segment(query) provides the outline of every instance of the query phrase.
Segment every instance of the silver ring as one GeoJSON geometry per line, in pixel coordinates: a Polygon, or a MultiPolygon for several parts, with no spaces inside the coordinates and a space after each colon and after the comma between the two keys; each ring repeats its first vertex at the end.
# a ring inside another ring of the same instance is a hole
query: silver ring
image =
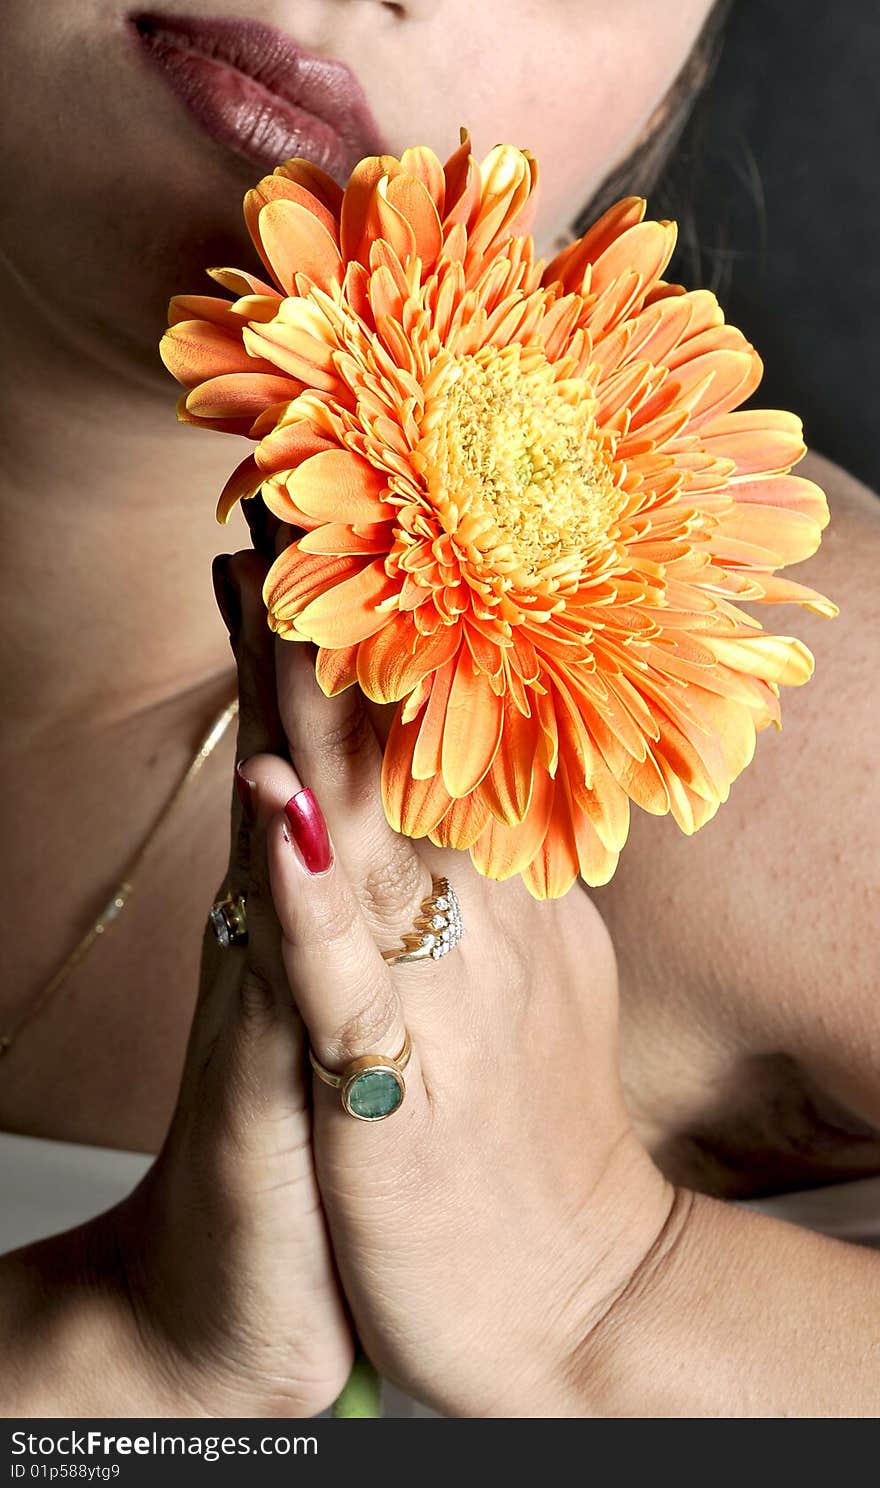
{"type": "Polygon", "coordinates": [[[223,898],[216,901],[209,912],[209,922],[218,943],[224,950],[236,946],[246,946],[248,942],[248,935],[246,911],[246,897],[240,894],[223,898]]]}
{"type": "Polygon", "coordinates": [[[389,966],[440,959],[458,946],[464,932],[460,906],[454,890],[446,877],[434,876],[432,884],[432,893],[423,899],[419,913],[414,921],[412,930],[404,935],[400,946],[380,953],[389,966]]]}

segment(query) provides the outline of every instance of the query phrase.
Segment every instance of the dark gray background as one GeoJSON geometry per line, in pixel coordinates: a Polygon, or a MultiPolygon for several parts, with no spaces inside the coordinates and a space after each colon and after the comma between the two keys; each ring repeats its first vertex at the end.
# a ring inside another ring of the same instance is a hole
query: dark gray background
{"type": "Polygon", "coordinates": [[[672,271],[686,283],[703,282],[718,291],[727,315],[757,346],[765,362],[765,379],[753,403],[791,408],[804,418],[807,442],[880,492],[880,432],[877,411],[877,332],[880,327],[880,203],[878,153],[880,145],[880,0],[735,0],[715,78],[691,122],[668,175],[651,198],[651,208],[680,218],[683,240],[672,271]]]}

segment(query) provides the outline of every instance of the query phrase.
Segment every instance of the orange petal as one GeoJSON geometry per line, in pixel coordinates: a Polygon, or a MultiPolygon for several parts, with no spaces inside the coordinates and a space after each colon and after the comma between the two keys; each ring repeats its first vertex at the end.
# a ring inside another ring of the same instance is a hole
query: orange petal
{"type": "Polygon", "coordinates": [[[402,721],[408,723],[416,719],[425,707],[429,699],[431,688],[431,675],[422,678],[403,703],[401,710],[402,721]]]}
{"type": "Polygon", "coordinates": [[[373,204],[376,187],[383,176],[397,173],[401,167],[395,157],[380,155],[362,159],[352,172],[345,190],[340,217],[340,243],[343,260],[356,260],[369,267],[369,245],[379,234],[379,223],[373,204]]]}
{"type": "Polygon", "coordinates": [[[607,424],[617,411],[623,407],[629,408],[642,402],[656,374],[649,362],[635,362],[616,369],[597,389],[598,405],[596,412],[597,421],[601,425],[607,424]]]}
{"type": "Polygon", "coordinates": [[[652,815],[665,815],[669,810],[669,797],[659,765],[650,752],[643,760],[637,760],[625,751],[613,731],[597,715],[589,719],[589,729],[592,740],[600,751],[608,766],[609,772],[633,802],[652,815]]]}
{"type": "Polygon", "coordinates": [[[387,554],[393,545],[393,529],[389,523],[367,524],[353,527],[344,522],[322,523],[310,531],[300,541],[300,549],[305,552],[331,554],[387,554]]]}
{"type": "Polygon", "coordinates": [[[584,237],[568,245],[549,262],[542,276],[542,284],[550,285],[557,281],[564,290],[580,292],[584,285],[585,276],[592,264],[612,243],[620,234],[643,220],[647,203],[642,197],[628,197],[615,204],[603,214],[584,237]]]}
{"type": "Polygon", "coordinates": [[[680,830],[687,835],[691,835],[713,818],[718,809],[719,801],[706,802],[688,788],[662,759],[660,763],[666,778],[669,800],[669,810],[680,830]]]}
{"type": "Polygon", "coordinates": [[[762,575],[758,578],[764,593],[759,602],[774,603],[796,603],[825,618],[833,618],[840,613],[838,606],[818,592],[791,580],[773,575],[762,575]]]}
{"type": "Polygon", "coordinates": [[[538,723],[535,716],[525,717],[514,707],[508,705],[505,713],[501,743],[490,768],[478,789],[479,799],[484,800],[495,818],[506,825],[513,825],[522,820],[528,808],[531,796],[533,771],[538,739],[538,723]]]}
{"type": "Polygon", "coordinates": [[[546,833],[536,854],[522,873],[523,881],[534,898],[541,900],[560,898],[568,892],[578,877],[579,859],[570,806],[562,781],[558,781],[554,787],[552,808],[546,833]]]}
{"type": "Polygon", "coordinates": [[[318,649],[315,671],[317,682],[326,696],[335,696],[354,684],[357,679],[357,657],[358,647],[354,646],[333,650],[325,648],[318,649]]]}
{"type": "Polygon", "coordinates": [[[451,795],[456,798],[468,795],[482,779],[490,767],[500,743],[504,713],[503,701],[492,689],[485,673],[475,668],[468,648],[462,648],[456,667],[449,698],[443,732],[442,755],[442,772],[445,784],[451,795]]]}
{"type": "MultiPolygon", "coordinates": [[[[670,768],[695,794],[708,801],[724,801],[729,793],[730,775],[720,738],[715,733],[704,733],[695,727],[690,733],[681,727],[677,721],[655,706],[655,714],[659,727],[659,737],[652,747],[652,753],[656,761],[663,760],[670,768]]],[[[748,713],[740,709],[738,713],[748,719],[748,713]]]]}
{"type": "Polygon", "coordinates": [[[676,224],[653,221],[642,221],[626,229],[594,260],[590,282],[590,290],[599,295],[624,274],[634,271],[639,275],[642,289],[648,291],[660,277],[674,251],[676,240],[676,224]]]}
{"type": "Polygon", "coordinates": [[[676,403],[688,402],[692,394],[698,394],[690,405],[689,430],[700,428],[743,402],[760,384],[763,368],[760,358],[754,350],[746,346],[741,352],[727,348],[704,353],[676,369],[674,379],[679,387],[676,403]]]}
{"type": "Polygon", "coordinates": [[[299,529],[309,530],[316,524],[312,518],[295,506],[288,493],[286,475],[282,473],[263,478],[264,482],[262,489],[262,498],[268,510],[282,522],[299,529]]]}
{"type": "Polygon", "coordinates": [[[684,296],[689,293],[684,286],[660,280],[649,293],[644,296],[644,309],[668,299],[684,296]]]}
{"type": "Polygon", "coordinates": [[[707,354],[713,354],[723,350],[735,352],[750,352],[751,347],[741,331],[733,325],[722,321],[695,335],[692,322],[687,333],[679,345],[671,350],[666,359],[669,368],[676,371],[682,366],[707,354]]]}
{"type": "Polygon", "coordinates": [[[582,799],[572,791],[570,777],[565,775],[557,793],[564,789],[570,814],[572,835],[580,875],[589,886],[597,887],[608,882],[614,874],[619,858],[619,848],[609,844],[606,836],[600,829],[602,818],[580,808],[582,799]]]}
{"type": "Polygon", "coordinates": [[[472,847],[486,827],[490,814],[487,806],[472,795],[454,801],[437,826],[429,835],[432,842],[437,846],[459,850],[467,850],[472,847]]]}
{"type": "Polygon", "coordinates": [[[385,748],[382,772],[382,795],[387,819],[394,830],[412,838],[424,837],[435,828],[451,805],[451,800],[439,774],[427,780],[419,780],[413,776],[413,757],[419,731],[419,720],[404,725],[398,709],[385,748]]]}
{"type": "Polygon", "coordinates": [[[734,637],[704,637],[706,644],[712,648],[718,661],[736,671],[741,671],[770,683],[781,685],[799,686],[809,680],[813,671],[813,657],[808,648],[796,638],[763,634],[734,637]]]}
{"type": "Polygon", "coordinates": [[[458,626],[443,626],[430,637],[419,633],[410,614],[397,615],[385,628],[360,645],[358,660],[358,681],[364,693],[378,703],[392,703],[406,697],[423,678],[448,662],[455,656],[462,641],[458,626]]]}
{"type": "Polygon", "coordinates": [[[731,484],[729,494],[739,503],[753,503],[802,512],[811,517],[823,530],[829,520],[828,504],[824,493],[818,485],[802,477],[786,474],[769,476],[764,479],[742,480],[736,479],[731,484]]]}
{"type": "Polygon", "coordinates": [[[203,427],[222,432],[234,433],[242,437],[250,437],[252,429],[252,421],[249,417],[217,419],[202,418],[192,413],[187,409],[186,400],[190,395],[190,391],[184,391],[176,404],[176,416],[179,422],[193,425],[195,427],[203,427]]]}
{"type": "Polygon", "coordinates": [[[257,466],[253,456],[249,456],[237,467],[226,483],[218,501],[216,515],[219,522],[226,525],[234,508],[240,500],[249,498],[255,495],[262,485],[264,476],[257,466]]]}
{"type": "Polygon", "coordinates": [[[466,130],[461,130],[461,144],[444,164],[445,194],[445,207],[444,228],[448,228],[457,223],[467,224],[479,200],[480,181],[476,163],[472,157],[470,140],[466,130]]]}
{"type": "Polygon", "coordinates": [[[588,323],[590,334],[597,339],[610,331],[635,311],[642,298],[641,279],[635,270],[627,270],[605,287],[590,309],[588,323]]]}
{"type": "MultiPolygon", "coordinates": [[[[608,208],[589,229],[581,240],[581,245],[588,255],[590,262],[594,262],[605,253],[617,239],[630,229],[644,220],[647,208],[646,198],[635,195],[623,198],[608,208]]],[[[571,248],[576,248],[578,244],[572,244],[571,248]]]]}
{"type": "Polygon", "coordinates": [[[724,414],[702,427],[700,439],[701,446],[709,453],[733,459],[736,463],[738,475],[788,471],[807,451],[802,436],[802,423],[795,415],[781,411],[748,409],[724,414]]]}
{"type": "Polygon", "coordinates": [[[774,568],[797,563],[813,555],[820,545],[822,528],[812,517],[800,512],[754,504],[742,504],[722,516],[717,529],[711,536],[709,546],[712,552],[722,552],[726,538],[745,543],[762,551],[769,566],[774,568]]]}
{"type": "Polygon", "coordinates": [[[416,146],[405,150],[400,158],[401,170],[407,175],[416,177],[427,190],[438,213],[442,217],[445,205],[446,184],[443,168],[439,159],[428,147],[416,146]]]}
{"type": "MultiPolygon", "coordinates": [[[[640,358],[648,359],[656,365],[665,363],[665,359],[684,337],[691,325],[694,312],[688,295],[663,301],[647,310],[619,330],[628,335],[625,347],[625,360],[640,358]]],[[[600,342],[596,349],[596,355],[602,357],[606,350],[606,342],[600,342]]]]}
{"type": "Polygon", "coordinates": [[[416,252],[416,239],[411,225],[390,199],[389,194],[391,182],[383,177],[377,184],[373,200],[373,206],[379,238],[387,243],[402,265],[406,265],[416,252]]]}
{"type": "Polygon", "coordinates": [[[401,174],[389,182],[387,189],[387,200],[408,223],[415,241],[415,250],[422,262],[423,275],[427,275],[435,265],[442,245],[442,230],[437,208],[428,191],[421,181],[414,176],[401,174]]]}
{"type": "Polygon", "coordinates": [[[389,622],[389,603],[396,598],[400,582],[387,576],[384,560],[376,560],[320,595],[298,614],[295,620],[295,628],[300,635],[318,645],[332,647],[349,646],[365,639],[389,622]]]}
{"type": "Polygon", "coordinates": [[[384,522],[395,513],[381,498],[381,492],[387,487],[383,475],[359,456],[346,450],[330,449],[318,453],[299,464],[287,483],[290,496],[295,505],[315,519],[323,522],[344,521],[351,525],[384,522]]]}
{"type": "Polygon", "coordinates": [[[488,824],[471,850],[471,857],[479,872],[492,879],[504,880],[523,872],[539,850],[546,833],[553,805],[554,783],[543,769],[535,773],[529,809],[522,821],[512,826],[507,826],[490,817],[488,824]]]}
{"type": "MultiPolygon", "coordinates": [[[[712,327],[718,327],[724,324],[724,315],[716,296],[710,290],[696,290],[686,292],[686,298],[691,311],[691,318],[686,339],[699,336],[712,327]]],[[[677,294],[682,292],[679,286],[666,286],[667,290],[672,291],[677,294]]]]}
{"type": "Polygon", "coordinates": [[[261,468],[268,473],[291,470],[310,457],[323,451],[338,448],[336,444],[304,418],[296,422],[276,428],[262,439],[256,453],[256,458],[261,468]]]}
{"type": "Polygon", "coordinates": [[[343,297],[353,315],[358,317],[367,324],[368,329],[372,329],[372,315],[369,300],[369,271],[359,262],[353,261],[346,265],[343,281],[343,297]]]}
{"type": "Polygon", "coordinates": [[[263,280],[247,272],[232,268],[216,268],[207,270],[208,275],[222,286],[238,296],[257,295],[279,298],[277,290],[263,280]]]}
{"type": "Polygon", "coordinates": [[[274,272],[271,260],[262,242],[260,230],[260,218],[262,210],[271,202],[283,200],[297,203],[312,213],[331,235],[335,234],[336,224],[333,212],[301,183],[286,175],[282,169],[262,179],[255,188],[247,192],[244,201],[244,216],[249,233],[260,256],[270,272],[274,272]]]}
{"type": "Polygon", "coordinates": [[[448,702],[456,669],[456,662],[450,661],[431,675],[429,696],[418,726],[418,730],[413,756],[413,772],[416,778],[428,779],[441,773],[443,733],[448,702]]]}
{"type": "Polygon", "coordinates": [[[527,214],[529,199],[535,183],[532,158],[529,153],[510,145],[498,145],[493,148],[479,164],[480,188],[481,192],[479,210],[475,221],[470,224],[468,235],[468,263],[480,268],[482,258],[494,244],[503,242],[513,231],[517,219],[527,214]]]}
{"type": "Polygon", "coordinates": [[[371,311],[375,324],[380,325],[384,321],[396,322],[402,320],[405,297],[392,274],[385,265],[380,265],[370,276],[368,293],[371,311]]]}
{"type": "Polygon", "coordinates": [[[606,770],[596,769],[589,786],[569,763],[565,772],[574,815],[589,822],[592,832],[608,852],[616,858],[626,842],[630,821],[630,799],[617,780],[606,770]]]}
{"type": "Polygon", "coordinates": [[[363,561],[346,557],[329,557],[321,555],[301,554],[298,543],[293,543],[278,556],[267,574],[263,589],[263,598],[272,620],[291,621],[314,599],[360,572],[363,561]]]}
{"type": "MultiPolygon", "coordinates": [[[[306,158],[294,157],[283,162],[275,168],[274,179],[282,178],[302,188],[319,206],[324,208],[334,223],[338,220],[343,197],[343,189],[328,173],[306,158]]],[[[311,210],[317,209],[310,202],[311,210]]]]}
{"type": "Polygon", "coordinates": [[[329,291],[332,285],[340,285],[342,278],[342,260],[334,237],[314,213],[296,201],[274,200],[266,205],[259,214],[258,225],[262,244],[279,283],[290,293],[294,291],[296,274],[304,274],[324,291],[329,291]]]}
{"type": "Polygon", "coordinates": [[[276,374],[277,368],[270,363],[248,354],[240,334],[233,334],[212,323],[198,320],[191,320],[174,324],[164,335],[160,343],[160,352],[164,365],[181,384],[190,388],[209,378],[235,372],[261,372],[276,374]]]}
{"type": "Polygon", "coordinates": [[[555,773],[558,755],[558,724],[553,700],[549,694],[536,692],[533,697],[533,706],[539,723],[538,760],[551,774],[555,773]]]}
{"type": "Polygon", "coordinates": [[[291,400],[300,386],[285,377],[250,372],[244,373],[226,373],[206,380],[190,391],[186,401],[187,410],[200,418],[247,418],[252,420],[268,406],[283,400],[291,400]]]}
{"type": "Polygon", "coordinates": [[[335,342],[331,328],[318,307],[309,301],[288,299],[283,304],[274,322],[246,326],[242,334],[244,345],[252,355],[266,359],[268,365],[265,369],[276,373],[279,368],[311,387],[331,392],[339,388],[339,379],[333,360],[335,342]]]}
{"type": "Polygon", "coordinates": [[[242,316],[236,316],[228,299],[202,295],[181,295],[173,296],[169,304],[168,313],[168,327],[187,321],[207,322],[221,326],[235,336],[239,336],[242,328],[242,316]]]}
{"type": "MultiPolygon", "coordinates": [[[[691,689],[690,695],[693,699],[695,708],[705,720],[720,743],[724,755],[727,778],[732,782],[752,761],[756,745],[756,730],[771,720],[769,716],[758,716],[729,698],[691,689]]],[[[778,706],[774,696],[772,702],[778,706]]]]}

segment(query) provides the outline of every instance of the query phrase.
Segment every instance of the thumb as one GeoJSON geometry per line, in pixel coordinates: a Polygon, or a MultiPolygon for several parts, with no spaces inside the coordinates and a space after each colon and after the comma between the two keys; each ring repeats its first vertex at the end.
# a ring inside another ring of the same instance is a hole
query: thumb
{"type": "MultiPolygon", "coordinates": [[[[305,1022],[314,1056],[330,1075],[354,1074],[348,1066],[368,1056],[395,1062],[402,1055],[408,1038],[400,997],[393,978],[378,950],[360,904],[341,862],[337,858],[317,799],[311,790],[294,790],[283,811],[269,821],[266,842],[271,892],[281,929],[282,956],[294,999],[305,1022]]],[[[370,1120],[403,1111],[410,1120],[425,1112],[427,1097],[417,1048],[413,1046],[403,1078],[377,1064],[375,1079],[359,1081],[357,1095],[360,1108],[355,1109],[355,1093],[346,1107],[347,1089],[334,1090],[319,1080],[323,1110],[370,1120]]]]}

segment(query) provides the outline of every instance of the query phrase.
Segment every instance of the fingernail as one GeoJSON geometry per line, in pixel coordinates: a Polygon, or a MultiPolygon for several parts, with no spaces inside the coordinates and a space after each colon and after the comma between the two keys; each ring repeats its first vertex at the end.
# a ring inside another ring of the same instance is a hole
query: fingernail
{"type": "Polygon", "coordinates": [[[303,789],[293,796],[287,803],[284,809],[293,843],[307,872],[314,875],[326,872],[333,864],[333,853],[325,821],[314,795],[310,789],[303,789]]]}
{"type": "Polygon", "coordinates": [[[241,624],[241,601],[238,587],[231,575],[229,567],[232,555],[222,555],[215,558],[212,565],[212,577],[216,602],[233,643],[237,638],[241,624]]]}
{"type": "Polygon", "coordinates": [[[242,766],[241,762],[236,765],[234,778],[235,788],[241,805],[245,820],[250,824],[254,821],[256,815],[255,782],[248,778],[242,771],[242,766]]]}

